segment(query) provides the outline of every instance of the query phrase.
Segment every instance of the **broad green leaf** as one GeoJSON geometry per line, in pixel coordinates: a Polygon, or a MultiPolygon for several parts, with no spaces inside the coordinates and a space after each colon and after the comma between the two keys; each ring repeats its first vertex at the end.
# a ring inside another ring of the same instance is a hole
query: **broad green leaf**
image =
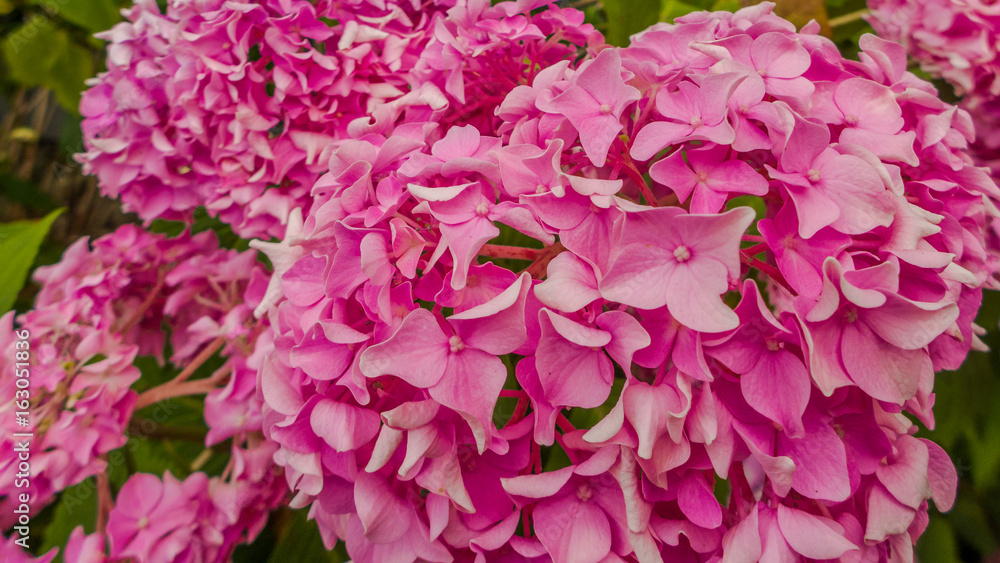
{"type": "Polygon", "coordinates": [[[14,10],[15,4],[10,0],[0,0],[0,15],[5,15],[9,13],[14,10]]]}
{"type": "Polygon", "coordinates": [[[72,41],[67,31],[58,27],[53,21],[41,15],[36,15],[6,35],[0,43],[0,50],[6,62],[10,78],[24,86],[41,86],[53,90],[60,105],[77,115],[80,97],[86,79],[94,74],[92,54],[86,47],[72,41]]]}
{"type": "Polygon", "coordinates": [[[122,19],[118,12],[122,6],[114,0],[32,0],[33,4],[42,6],[57,17],[84,28],[92,33],[107,30],[122,19]]]}
{"type": "Polygon", "coordinates": [[[671,22],[676,18],[692,12],[703,10],[708,8],[708,6],[702,6],[695,0],[694,3],[685,2],[680,0],[663,0],[661,10],[659,16],[660,21],[671,22]]]}
{"type": "Polygon", "coordinates": [[[741,4],[739,0],[716,0],[716,2],[712,5],[711,9],[714,11],[727,11],[734,12],[741,8],[741,4]]]}
{"type": "Polygon", "coordinates": [[[656,22],[661,9],[660,0],[609,0],[604,3],[605,12],[607,17],[607,35],[606,39],[610,45],[624,46],[628,45],[630,35],[643,30],[656,22]]]}
{"type": "Polygon", "coordinates": [[[11,308],[22,288],[42,242],[46,236],[53,222],[63,210],[59,209],[36,221],[19,221],[0,225],[0,256],[5,257],[6,265],[0,272],[0,314],[7,312],[11,308]]]}

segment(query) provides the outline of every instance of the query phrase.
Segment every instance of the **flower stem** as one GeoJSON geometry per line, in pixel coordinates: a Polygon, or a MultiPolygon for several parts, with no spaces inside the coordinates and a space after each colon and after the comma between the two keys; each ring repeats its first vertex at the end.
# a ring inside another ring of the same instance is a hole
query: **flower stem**
{"type": "Polygon", "coordinates": [[[180,383],[186,381],[194,372],[217,352],[226,342],[225,337],[219,336],[204,348],[172,381],[176,383],[180,383]]]}
{"type": "Polygon", "coordinates": [[[539,279],[545,276],[548,263],[557,255],[566,249],[561,242],[556,242],[555,244],[544,249],[540,255],[535,260],[526,270],[532,278],[539,279]]]}
{"type": "Polygon", "coordinates": [[[231,370],[230,366],[225,366],[208,378],[191,381],[185,381],[226,342],[220,336],[207,347],[175,378],[165,383],[147,390],[139,395],[135,407],[136,411],[155,403],[174,397],[207,393],[215,389],[221,381],[225,379],[231,370]]]}
{"type": "Polygon", "coordinates": [[[167,399],[184,396],[193,395],[206,394],[217,388],[218,381],[213,380],[213,378],[185,382],[177,384],[172,382],[166,383],[148,390],[139,395],[135,407],[137,411],[148,406],[167,399]]]}
{"type": "Polygon", "coordinates": [[[648,205],[654,207],[658,207],[659,203],[653,194],[649,186],[641,174],[640,174],[630,156],[626,155],[626,159],[623,168],[628,176],[636,183],[648,205]]]}
{"type": "Polygon", "coordinates": [[[96,527],[98,533],[104,533],[107,523],[108,516],[113,506],[113,502],[107,470],[97,475],[98,509],[96,527]]]}
{"type": "Polygon", "coordinates": [[[866,15],[871,12],[867,9],[863,9],[832,18],[827,21],[830,28],[835,28],[861,20],[866,15]]]}
{"type": "Polygon", "coordinates": [[[535,249],[522,247],[488,244],[484,244],[481,248],[478,254],[482,256],[497,258],[533,261],[537,259],[541,254],[545,252],[545,249],[535,249]]]}
{"type": "Polygon", "coordinates": [[[796,293],[792,287],[788,283],[782,274],[777,268],[753,258],[741,252],[740,257],[741,262],[764,273],[788,290],[791,294],[795,295],[796,293]]]}
{"type": "Polygon", "coordinates": [[[125,322],[117,332],[123,335],[125,335],[137,324],[141,321],[146,311],[150,308],[164,286],[165,272],[162,268],[158,273],[157,282],[141,304],[125,322]]]}

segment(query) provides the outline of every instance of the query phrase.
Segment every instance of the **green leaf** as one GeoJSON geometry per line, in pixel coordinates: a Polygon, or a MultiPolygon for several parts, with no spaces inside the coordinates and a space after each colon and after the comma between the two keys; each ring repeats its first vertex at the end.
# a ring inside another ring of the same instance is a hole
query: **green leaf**
{"type": "Polygon", "coordinates": [[[663,0],[662,7],[659,16],[660,21],[671,22],[676,18],[692,12],[703,10],[705,7],[697,4],[693,4],[677,0],[663,0]]]}
{"type": "Polygon", "coordinates": [[[42,192],[32,183],[10,174],[0,173],[0,194],[11,203],[17,203],[34,210],[50,212],[58,208],[58,203],[48,195],[42,192]]]}
{"type": "Polygon", "coordinates": [[[74,114],[78,113],[80,95],[85,86],[84,81],[94,74],[92,54],[88,49],[72,41],[67,31],[58,27],[53,21],[42,15],[36,15],[5,36],[0,44],[0,50],[6,62],[11,79],[25,86],[42,86],[52,90],[63,107],[74,114]]]}
{"type": "Polygon", "coordinates": [[[106,30],[121,20],[119,10],[122,6],[114,0],[32,0],[32,4],[43,6],[50,13],[69,22],[80,26],[93,33],[106,30]]]}
{"type": "Polygon", "coordinates": [[[605,12],[607,17],[607,35],[606,39],[611,45],[626,46],[629,42],[629,37],[633,34],[643,30],[656,22],[661,9],[659,0],[612,0],[604,3],[605,12]]]}
{"type": "MultiPolygon", "coordinates": [[[[249,247],[249,241],[241,238],[233,232],[232,228],[216,217],[210,217],[204,207],[198,207],[193,214],[190,230],[192,234],[197,234],[211,229],[216,235],[221,247],[245,252],[249,247]]],[[[172,238],[180,235],[188,227],[183,221],[170,221],[159,219],[153,221],[150,232],[165,234],[172,238]]]]}
{"type": "Polygon", "coordinates": [[[740,9],[742,6],[739,0],[718,0],[712,5],[711,9],[714,11],[727,11],[734,12],[740,9]]]}
{"type": "Polygon", "coordinates": [[[59,209],[36,221],[19,221],[0,225],[0,255],[5,258],[6,263],[0,274],[0,314],[7,312],[11,308],[22,288],[42,242],[45,238],[53,222],[63,210],[59,209]]]}
{"type": "Polygon", "coordinates": [[[945,519],[936,515],[932,515],[926,530],[917,542],[916,549],[920,561],[932,561],[942,563],[959,563],[958,551],[953,531],[945,519]]]}
{"type": "Polygon", "coordinates": [[[997,548],[997,539],[992,533],[989,519],[983,506],[977,503],[973,497],[965,497],[959,496],[955,506],[947,517],[951,524],[955,534],[974,547],[982,554],[992,553],[997,548]]]}
{"type": "Polygon", "coordinates": [[[268,561],[272,563],[283,563],[289,561],[329,562],[340,563],[348,560],[342,548],[328,551],[323,543],[315,521],[308,520],[307,516],[308,510],[295,510],[288,525],[276,544],[268,561]]]}

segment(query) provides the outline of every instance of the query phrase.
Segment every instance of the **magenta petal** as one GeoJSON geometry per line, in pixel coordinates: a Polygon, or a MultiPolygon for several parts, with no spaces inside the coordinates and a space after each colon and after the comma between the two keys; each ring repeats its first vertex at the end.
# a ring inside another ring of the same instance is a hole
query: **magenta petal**
{"type": "Polygon", "coordinates": [[[757,508],[753,507],[749,514],[728,530],[725,534],[722,541],[723,549],[722,563],[757,563],[762,554],[762,545],[759,530],[759,520],[757,508]]]}
{"type": "Polygon", "coordinates": [[[840,347],[842,359],[847,372],[856,384],[875,399],[900,404],[915,396],[927,353],[922,350],[904,350],[891,345],[878,336],[863,322],[845,323],[840,347]]]}
{"type": "Polygon", "coordinates": [[[548,306],[563,312],[575,312],[601,297],[597,287],[598,283],[592,268],[571,252],[563,252],[556,256],[548,265],[546,280],[534,287],[535,294],[541,302],[548,306]]]}
{"type": "Polygon", "coordinates": [[[382,477],[377,475],[359,472],[355,483],[354,494],[355,505],[364,530],[364,536],[374,543],[391,543],[401,538],[406,532],[409,527],[408,519],[402,516],[410,510],[394,493],[382,477]]]}
{"type": "Polygon", "coordinates": [[[119,492],[119,500],[114,510],[136,520],[151,515],[163,497],[164,487],[160,479],[153,475],[143,473],[139,473],[130,477],[119,492]]]}
{"type": "Polygon", "coordinates": [[[928,465],[928,479],[933,499],[939,511],[945,512],[951,509],[955,501],[958,484],[958,477],[957,472],[947,453],[938,445],[929,440],[920,438],[927,448],[929,456],[928,465]]]}
{"type": "Polygon", "coordinates": [[[624,369],[631,369],[633,355],[639,350],[645,348],[651,344],[651,339],[649,335],[639,322],[633,316],[621,311],[609,311],[600,315],[596,320],[597,325],[602,329],[612,334],[612,341],[604,347],[610,356],[624,369]]]}
{"type": "Polygon", "coordinates": [[[781,349],[774,351],[764,350],[756,366],[741,377],[740,384],[744,396],[751,407],[780,424],[790,436],[799,437],[803,431],[802,416],[809,400],[811,385],[809,374],[801,359],[787,350],[781,349]]]}
{"type": "Polygon", "coordinates": [[[729,286],[727,270],[723,264],[713,259],[693,260],[676,266],[670,278],[666,280],[666,293],[672,297],[667,303],[668,311],[683,325],[700,332],[723,332],[737,327],[739,322],[737,315],[723,302],[720,296],[727,291],[729,286]]]}
{"type": "Polygon", "coordinates": [[[472,429],[480,453],[484,452],[494,428],[492,421],[494,406],[506,379],[507,371],[502,361],[495,356],[472,348],[468,348],[450,355],[444,375],[437,384],[430,388],[431,397],[462,415],[472,429]]]}
{"type": "Polygon", "coordinates": [[[889,458],[888,463],[879,464],[876,468],[876,475],[879,480],[894,497],[903,504],[915,510],[919,509],[921,504],[930,492],[928,477],[929,452],[925,442],[911,436],[903,435],[895,443],[895,454],[889,458]]]}
{"type": "Polygon", "coordinates": [[[515,282],[494,298],[487,302],[449,317],[448,321],[455,327],[456,333],[466,345],[497,355],[503,355],[518,349],[527,339],[524,317],[525,303],[533,282],[528,274],[524,273],[515,282]]]}
{"type": "Polygon", "coordinates": [[[583,501],[577,498],[577,494],[572,493],[556,500],[539,503],[533,512],[534,528],[537,535],[552,557],[553,563],[598,563],[610,552],[612,543],[611,527],[606,514],[596,503],[583,501]]]}
{"type": "Polygon", "coordinates": [[[454,263],[451,286],[456,290],[462,289],[465,285],[469,267],[483,245],[500,234],[499,229],[485,217],[478,217],[458,225],[440,224],[440,230],[443,238],[447,241],[454,263]]]}
{"type": "Polygon", "coordinates": [[[843,536],[843,527],[834,521],[826,519],[783,505],[778,505],[777,512],[777,520],[783,536],[790,546],[799,554],[810,559],[833,559],[841,556],[848,551],[859,548],[843,536]]]}
{"type": "Polygon", "coordinates": [[[574,468],[570,466],[554,471],[547,471],[540,474],[526,475],[509,478],[501,478],[501,482],[505,491],[513,496],[534,499],[543,499],[553,496],[566,484],[573,475],[574,468]]]}
{"type": "Polygon", "coordinates": [[[317,436],[321,438],[335,451],[344,452],[355,450],[373,439],[378,432],[381,421],[379,415],[373,411],[330,400],[322,400],[315,405],[310,416],[310,426],[317,436]]]}
{"type": "Polygon", "coordinates": [[[882,307],[863,311],[864,321],[871,329],[889,343],[897,347],[907,350],[921,349],[950,328],[959,315],[958,305],[951,303],[943,303],[927,304],[910,301],[895,294],[888,294],[886,302],[882,307]]]}
{"type": "Polygon", "coordinates": [[[612,363],[599,349],[610,342],[611,334],[601,330],[587,327],[542,308],[537,316],[541,326],[541,337],[536,355],[536,366],[541,384],[549,401],[555,405],[593,408],[601,404],[609,395],[614,373],[612,363]]]}
{"type": "Polygon", "coordinates": [[[644,382],[634,381],[623,392],[623,403],[625,415],[635,430],[639,443],[635,454],[644,459],[652,458],[654,446],[661,436],[667,433],[672,413],[679,416],[683,409],[683,404],[677,392],[670,385],[660,384],[652,386],[644,382]]]}
{"type": "Polygon", "coordinates": [[[803,420],[806,434],[803,438],[789,438],[782,434],[778,435],[777,451],[790,457],[795,463],[795,471],[793,475],[793,489],[810,498],[839,502],[849,498],[851,490],[848,473],[846,448],[834,429],[829,424],[819,420],[818,415],[807,413],[803,420]]]}
{"type": "Polygon", "coordinates": [[[885,540],[888,536],[905,533],[909,527],[915,516],[915,511],[898,502],[886,489],[878,484],[871,486],[867,499],[868,516],[864,539],[870,542],[880,542],[885,540]]]}
{"type": "Polygon", "coordinates": [[[384,375],[395,375],[417,387],[426,388],[438,383],[444,373],[449,351],[449,339],[440,327],[434,315],[425,309],[418,308],[409,313],[395,333],[386,341],[367,348],[361,356],[360,368],[366,377],[378,377],[384,375]]]}
{"type": "Polygon", "coordinates": [[[788,35],[778,32],[767,32],[756,38],[751,45],[750,55],[757,68],[766,70],[766,77],[785,78],[794,78],[800,76],[809,68],[811,61],[808,51],[798,42],[788,35]]]}
{"type": "Polygon", "coordinates": [[[658,121],[647,124],[636,135],[630,150],[630,154],[635,160],[646,161],[650,159],[660,151],[682,139],[691,133],[692,129],[689,124],[658,121]]]}
{"type": "Polygon", "coordinates": [[[681,510],[694,524],[703,528],[714,529],[722,524],[722,510],[706,480],[698,471],[688,471],[680,483],[678,491],[678,505],[681,510]]]}

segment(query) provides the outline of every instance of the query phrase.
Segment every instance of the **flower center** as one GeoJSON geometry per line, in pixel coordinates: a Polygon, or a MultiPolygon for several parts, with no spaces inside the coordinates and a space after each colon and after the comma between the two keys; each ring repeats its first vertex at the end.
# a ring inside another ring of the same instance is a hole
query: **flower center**
{"type": "Polygon", "coordinates": [[[768,338],[770,339],[766,339],[766,343],[768,350],[772,351],[776,351],[780,349],[780,343],[776,339],[772,339],[768,338]]]}
{"type": "Polygon", "coordinates": [[[539,183],[536,187],[536,194],[540,194],[544,193],[549,189],[544,185],[539,183]]]}
{"type": "Polygon", "coordinates": [[[466,347],[458,335],[453,335],[449,340],[450,349],[453,354],[459,352],[466,347]]]}
{"type": "Polygon", "coordinates": [[[593,495],[593,491],[589,484],[585,483],[578,488],[576,495],[580,501],[586,502],[590,500],[593,495]]]}
{"type": "Polygon", "coordinates": [[[674,249],[674,254],[675,259],[679,262],[684,262],[690,259],[691,255],[690,250],[685,246],[680,246],[674,249]]]}
{"type": "Polygon", "coordinates": [[[702,171],[697,173],[697,179],[699,183],[705,183],[707,182],[708,176],[707,172],[702,171]]]}
{"type": "Polygon", "coordinates": [[[144,516],[139,519],[137,523],[137,527],[141,529],[145,528],[148,524],[149,522],[148,517],[144,516]]]}
{"type": "Polygon", "coordinates": [[[704,122],[700,116],[693,116],[690,121],[690,125],[694,128],[697,128],[704,124],[704,122]]]}
{"type": "Polygon", "coordinates": [[[611,106],[607,104],[602,104],[599,108],[602,114],[611,114],[612,110],[611,106]]]}
{"type": "Polygon", "coordinates": [[[821,176],[820,172],[815,169],[809,169],[806,175],[808,179],[812,182],[816,182],[820,180],[821,176]]]}
{"type": "Polygon", "coordinates": [[[858,311],[854,308],[850,308],[845,314],[845,319],[850,323],[854,323],[858,318],[858,311]]]}
{"type": "Polygon", "coordinates": [[[850,126],[854,126],[858,124],[859,123],[859,119],[857,116],[853,115],[849,115],[845,117],[845,123],[850,126]]]}
{"type": "Polygon", "coordinates": [[[486,216],[489,212],[489,206],[484,202],[478,205],[476,209],[476,213],[480,216],[486,216]]]}

